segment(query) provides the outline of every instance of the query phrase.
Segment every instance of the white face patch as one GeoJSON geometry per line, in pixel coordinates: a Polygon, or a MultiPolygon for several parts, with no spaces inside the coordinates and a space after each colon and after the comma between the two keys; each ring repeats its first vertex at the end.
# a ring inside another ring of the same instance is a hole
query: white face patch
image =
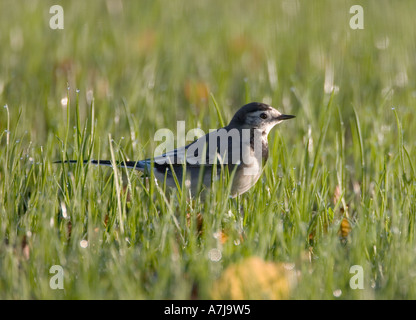
{"type": "Polygon", "coordinates": [[[277,117],[282,114],[281,113],[275,109],[272,108],[267,110],[262,110],[256,111],[251,113],[246,116],[246,124],[250,126],[254,126],[258,128],[263,131],[266,135],[268,135],[271,129],[277,124],[281,122],[282,121],[278,121],[272,120],[277,117]],[[260,115],[264,113],[268,115],[266,119],[262,119],[260,115]]]}

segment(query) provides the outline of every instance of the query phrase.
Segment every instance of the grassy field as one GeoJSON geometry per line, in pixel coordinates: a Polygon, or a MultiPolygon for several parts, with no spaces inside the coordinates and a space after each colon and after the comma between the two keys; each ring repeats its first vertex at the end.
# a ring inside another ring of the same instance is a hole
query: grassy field
{"type": "Polygon", "coordinates": [[[64,10],[64,30],[51,30],[49,9],[56,1],[0,1],[0,299],[209,299],[213,298],[296,299],[416,299],[416,242],[415,235],[416,193],[415,165],[416,149],[416,36],[416,1],[228,1],[59,1],[64,10]],[[261,180],[247,193],[237,199],[227,198],[227,181],[219,181],[208,198],[189,200],[185,191],[165,191],[151,179],[145,182],[137,172],[85,165],[52,164],[60,159],[139,159],[151,157],[159,142],[153,138],[159,128],[177,129],[177,121],[185,121],[187,130],[198,127],[206,131],[221,126],[216,103],[225,122],[246,102],[263,101],[296,118],[280,125],[269,134],[270,155],[261,180]],[[350,6],[361,3],[364,10],[364,30],[350,29],[350,6]],[[357,273],[350,273],[351,266],[362,266],[363,288],[354,289],[349,283],[357,273]],[[59,265],[63,271],[63,290],[50,287],[55,278],[49,268],[59,265]]]}

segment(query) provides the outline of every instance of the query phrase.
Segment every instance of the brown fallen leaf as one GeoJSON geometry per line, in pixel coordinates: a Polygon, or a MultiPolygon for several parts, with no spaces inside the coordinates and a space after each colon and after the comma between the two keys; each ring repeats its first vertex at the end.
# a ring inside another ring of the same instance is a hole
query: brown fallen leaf
{"type": "Polygon", "coordinates": [[[209,87],[207,83],[200,81],[194,81],[188,80],[185,84],[184,88],[184,92],[185,96],[188,101],[189,102],[198,105],[200,105],[208,102],[209,94],[209,87]]]}
{"type": "Polygon", "coordinates": [[[351,233],[352,229],[351,225],[349,221],[346,217],[344,217],[341,222],[340,226],[339,233],[341,237],[345,238],[351,233]]]}
{"type": "Polygon", "coordinates": [[[227,267],[219,278],[214,283],[211,290],[211,297],[214,299],[230,299],[235,300],[242,299],[261,299],[282,300],[290,298],[290,293],[296,282],[297,275],[294,269],[294,264],[268,262],[258,257],[249,257],[227,267]]]}

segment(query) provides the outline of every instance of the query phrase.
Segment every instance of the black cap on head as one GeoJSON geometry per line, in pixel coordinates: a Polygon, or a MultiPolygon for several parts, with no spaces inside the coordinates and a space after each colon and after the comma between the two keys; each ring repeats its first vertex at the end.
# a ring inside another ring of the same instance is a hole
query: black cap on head
{"type": "Polygon", "coordinates": [[[247,104],[240,108],[235,114],[230,123],[231,124],[241,124],[245,123],[246,115],[252,112],[260,111],[264,111],[268,110],[272,108],[271,106],[264,103],[257,102],[254,102],[247,104]]]}

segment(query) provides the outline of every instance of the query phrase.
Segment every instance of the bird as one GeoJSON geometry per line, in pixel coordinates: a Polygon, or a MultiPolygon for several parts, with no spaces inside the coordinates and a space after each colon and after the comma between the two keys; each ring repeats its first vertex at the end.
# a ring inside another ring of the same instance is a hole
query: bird
{"type": "MultiPolygon", "coordinates": [[[[236,112],[227,126],[212,131],[189,144],[165,153],[159,156],[137,161],[127,161],[117,162],[118,166],[142,171],[148,177],[151,169],[155,178],[170,187],[176,187],[182,180],[185,171],[185,184],[189,189],[192,195],[199,195],[202,189],[209,189],[214,178],[218,178],[222,170],[227,170],[232,179],[229,197],[234,198],[246,192],[254,186],[262,174],[264,164],[269,157],[268,134],[274,126],[285,120],[295,118],[294,115],[283,114],[268,104],[257,102],[252,102],[243,106],[236,112]]],[[[112,160],[85,160],[84,163],[90,163],[98,165],[113,166],[112,160]]],[[[59,163],[76,163],[78,160],[67,160],[55,162],[59,163]]]]}

